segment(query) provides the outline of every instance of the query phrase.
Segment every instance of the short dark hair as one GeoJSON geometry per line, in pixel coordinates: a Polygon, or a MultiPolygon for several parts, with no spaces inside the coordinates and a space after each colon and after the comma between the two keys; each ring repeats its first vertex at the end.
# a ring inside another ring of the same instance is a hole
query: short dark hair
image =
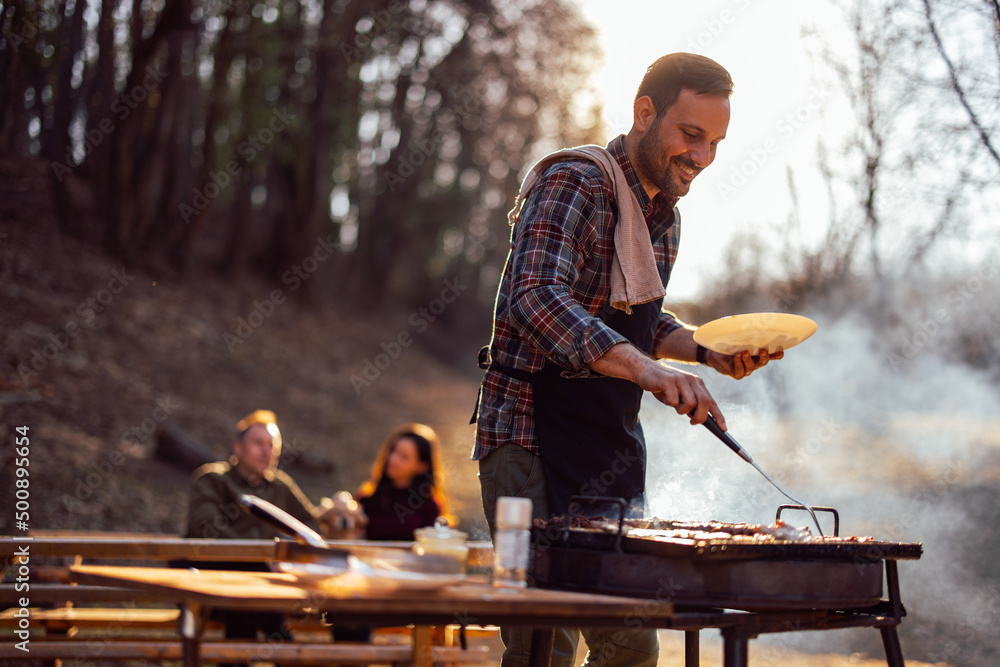
{"type": "Polygon", "coordinates": [[[637,91],[636,100],[647,95],[652,101],[658,117],[662,116],[678,99],[682,89],[692,89],[698,94],[705,94],[729,97],[733,89],[733,81],[727,70],[710,58],[694,54],[681,52],[665,55],[649,66],[637,91]]]}

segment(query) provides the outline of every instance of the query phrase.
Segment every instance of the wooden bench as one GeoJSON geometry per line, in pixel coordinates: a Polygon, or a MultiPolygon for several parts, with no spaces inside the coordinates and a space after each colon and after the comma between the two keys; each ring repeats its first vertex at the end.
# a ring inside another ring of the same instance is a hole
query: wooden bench
{"type": "MultiPolygon", "coordinates": [[[[48,633],[66,633],[74,628],[106,628],[112,625],[134,629],[176,629],[179,618],[179,609],[136,608],[112,608],[60,607],[51,609],[37,608],[28,608],[31,626],[44,629],[48,633]]],[[[0,612],[0,628],[17,626],[16,608],[9,608],[0,612]]]]}
{"type": "MultiPolygon", "coordinates": [[[[201,658],[207,661],[342,664],[407,664],[421,661],[415,658],[416,646],[383,646],[364,644],[300,643],[295,642],[273,643],[242,641],[203,641],[200,645],[201,658]]],[[[180,638],[159,638],[147,640],[106,640],[81,642],[70,639],[30,640],[30,653],[21,652],[13,643],[0,643],[0,660],[47,660],[70,659],[109,660],[181,660],[184,654],[180,638]]],[[[463,649],[459,647],[431,646],[429,662],[434,664],[491,663],[490,650],[485,646],[463,649]]]]}
{"type": "MultiPolygon", "coordinates": [[[[29,566],[33,577],[27,596],[30,601],[30,655],[17,649],[14,641],[0,647],[0,658],[51,660],[79,657],[104,660],[179,659],[182,644],[178,635],[179,609],[147,606],[156,600],[132,590],[67,584],[66,566],[40,565],[39,559],[69,559],[80,565],[84,559],[103,561],[147,561],[155,564],[182,559],[206,561],[266,562],[273,557],[275,546],[272,540],[211,540],[179,538],[171,535],[51,532],[33,535],[31,540],[0,536],[0,558],[6,566],[26,544],[30,554],[29,566]],[[44,609],[37,605],[63,605],[44,609]]],[[[322,632],[322,641],[307,640],[281,643],[216,641],[206,637],[201,652],[204,659],[243,662],[252,659],[293,663],[367,663],[390,664],[412,662],[457,664],[490,662],[490,647],[480,646],[465,650],[456,646],[459,628],[378,628],[374,635],[376,642],[396,635],[396,645],[330,643],[330,628],[317,617],[289,618],[289,625],[296,637],[322,632]],[[400,634],[411,640],[408,644],[399,644],[400,634]],[[261,658],[265,650],[270,657],[261,658]]],[[[1,584],[0,597],[0,637],[18,628],[19,598],[26,596],[11,584],[1,584]]],[[[492,564],[492,546],[488,543],[471,543],[469,565],[471,571],[484,570],[492,564]]],[[[346,548],[376,544],[406,548],[409,544],[342,541],[330,545],[346,548]]],[[[470,637],[496,637],[496,628],[469,630],[470,637]]],[[[205,628],[213,635],[222,635],[222,623],[210,622],[205,628]]]]}
{"type": "MultiPolygon", "coordinates": [[[[125,630],[155,630],[174,631],[178,626],[181,611],[176,608],[113,607],[57,607],[53,608],[29,608],[31,628],[44,630],[46,636],[57,635],[72,635],[79,630],[106,630],[113,633],[125,630]]],[[[311,632],[328,634],[331,629],[316,616],[298,619],[288,618],[288,625],[293,634],[311,632]]],[[[10,608],[0,611],[0,629],[17,627],[19,618],[15,616],[17,609],[10,608]]],[[[206,632],[221,632],[225,630],[222,621],[210,620],[205,625],[206,632]]],[[[378,630],[381,635],[402,634],[405,628],[386,628],[378,630]]]]}
{"type": "MultiPolygon", "coordinates": [[[[175,608],[116,607],[58,607],[54,608],[29,608],[31,627],[45,629],[46,635],[71,633],[75,629],[104,629],[114,631],[125,629],[161,630],[172,631],[178,627],[180,610],[175,608]]],[[[293,634],[308,633],[330,633],[330,626],[314,615],[301,618],[288,618],[288,625],[293,634]]],[[[412,626],[390,626],[372,629],[376,638],[410,635],[412,626]]],[[[443,640],[445,646],[459,646],[460,626],[446,626],[436,639],[443,640]]],[[[15,629],[18,624],[17,610],[12,607],[0,611],[0,629],[15,629]]],[[[466,626],[467,637],[493,637],[498,630],[495,626],[466,626]]],[[[218,621],[209,621],[206,625],[206,631],[223,631],[223,624],[218,621]]],[[[5,592],[0,595],[0,607],[4,603],[7,596],[5,592]]],[[[61,598],[66,596],[60,595],[52,597],[61,598]]]]}
{"type": "MultiPolygon", "coordinates": [[[[178,609],[128,608],[76,608],[30,609],[31,628],[44,628],[45,636],[31,634],[29,655],[17,649],[13,641],[0,645],[0,659],[30,658],[40,660],[74,659],[128,660],[181,660],[182,644],[176,633],[180,613],[178,609]],[[158,631],[162,634],[154,638],[144,631],[158,631]]],[[[445,645],[435,645],[433,636],[419,637],[421,631],[435,631],[431,628],[391,627],[374,629],[372,644],[339,643],[333,644],[328,641],[298,640],[283,643],[213,640],[201,642],[201,658],[210,661],[242,662],[251,661],[279,661],[285,663],[409,664],[415,662],[415,652],[429,649],[431,663],[450,664],[490,663],[492,658],[489,646],[460,647],[456,638],[457,628],[449,627],[438,634],[445,637],[445,645]],[[378,643],[394,639],[395,643],[378,643]]],[[[328,638],[330,627],[314,619],[291,619],[289,625],[296,637],[306,633],[321,633],[328,638]]],[[[0,628],[16,628],[15,608],[0,612],[0,628]]],[[[468,630],[470,636],[494,637],[496,628],[475,628],[468,630]]],[[[221,622],[210,622],[206,632],[220,636],[223,629],[221,622]]]]}

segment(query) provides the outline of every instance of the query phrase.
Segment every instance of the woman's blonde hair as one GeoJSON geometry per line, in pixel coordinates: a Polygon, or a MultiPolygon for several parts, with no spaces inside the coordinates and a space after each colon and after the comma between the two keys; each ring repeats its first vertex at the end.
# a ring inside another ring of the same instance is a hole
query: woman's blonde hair
{"type": "Polygon", "coordinates": [[[445,472],[442,461],[440,440],[436,432],[429,426],[418,423],[405,423],[393,429],[384,440],[372,465],[370,478],[363,483],[355,494],[356,499],[373,495],[384,477],[387,460],[395,445],[401,438],[410,437],[416,442],[423,440],[429,445],[430,465],[427,475],[432,483],[431,495],[438,507],[439,515],[445,517],[450,525],[457,525],[457,519],[452,513],[452,503],[446,488],[445,472]]]}

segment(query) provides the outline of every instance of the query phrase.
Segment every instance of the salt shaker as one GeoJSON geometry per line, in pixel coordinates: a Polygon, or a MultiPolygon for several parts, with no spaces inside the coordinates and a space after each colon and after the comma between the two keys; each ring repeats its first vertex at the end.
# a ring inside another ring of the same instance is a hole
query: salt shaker
{"type": "Polygon", "coordinates": [[[530,527],[532,515],[532,502],[529,498],[509,497],[498,497],[497,502],[494,541],[494,555],[493,586],[501,588],[525,588],[530,542],[530,527]]]}

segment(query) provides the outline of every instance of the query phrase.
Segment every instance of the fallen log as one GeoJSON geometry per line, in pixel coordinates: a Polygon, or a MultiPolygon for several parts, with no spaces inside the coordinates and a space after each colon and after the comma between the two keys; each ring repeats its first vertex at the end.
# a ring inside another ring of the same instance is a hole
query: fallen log
{"type": "Polygon", "coordinates": [[[218,456],[211,451],[208,447],[178,427],[168,422],[161,425],[157,431],[155,447],[153,453],[154,458],[175,465],[187,472],[191,472],[202,465],[219,460],[218,456]]]}

